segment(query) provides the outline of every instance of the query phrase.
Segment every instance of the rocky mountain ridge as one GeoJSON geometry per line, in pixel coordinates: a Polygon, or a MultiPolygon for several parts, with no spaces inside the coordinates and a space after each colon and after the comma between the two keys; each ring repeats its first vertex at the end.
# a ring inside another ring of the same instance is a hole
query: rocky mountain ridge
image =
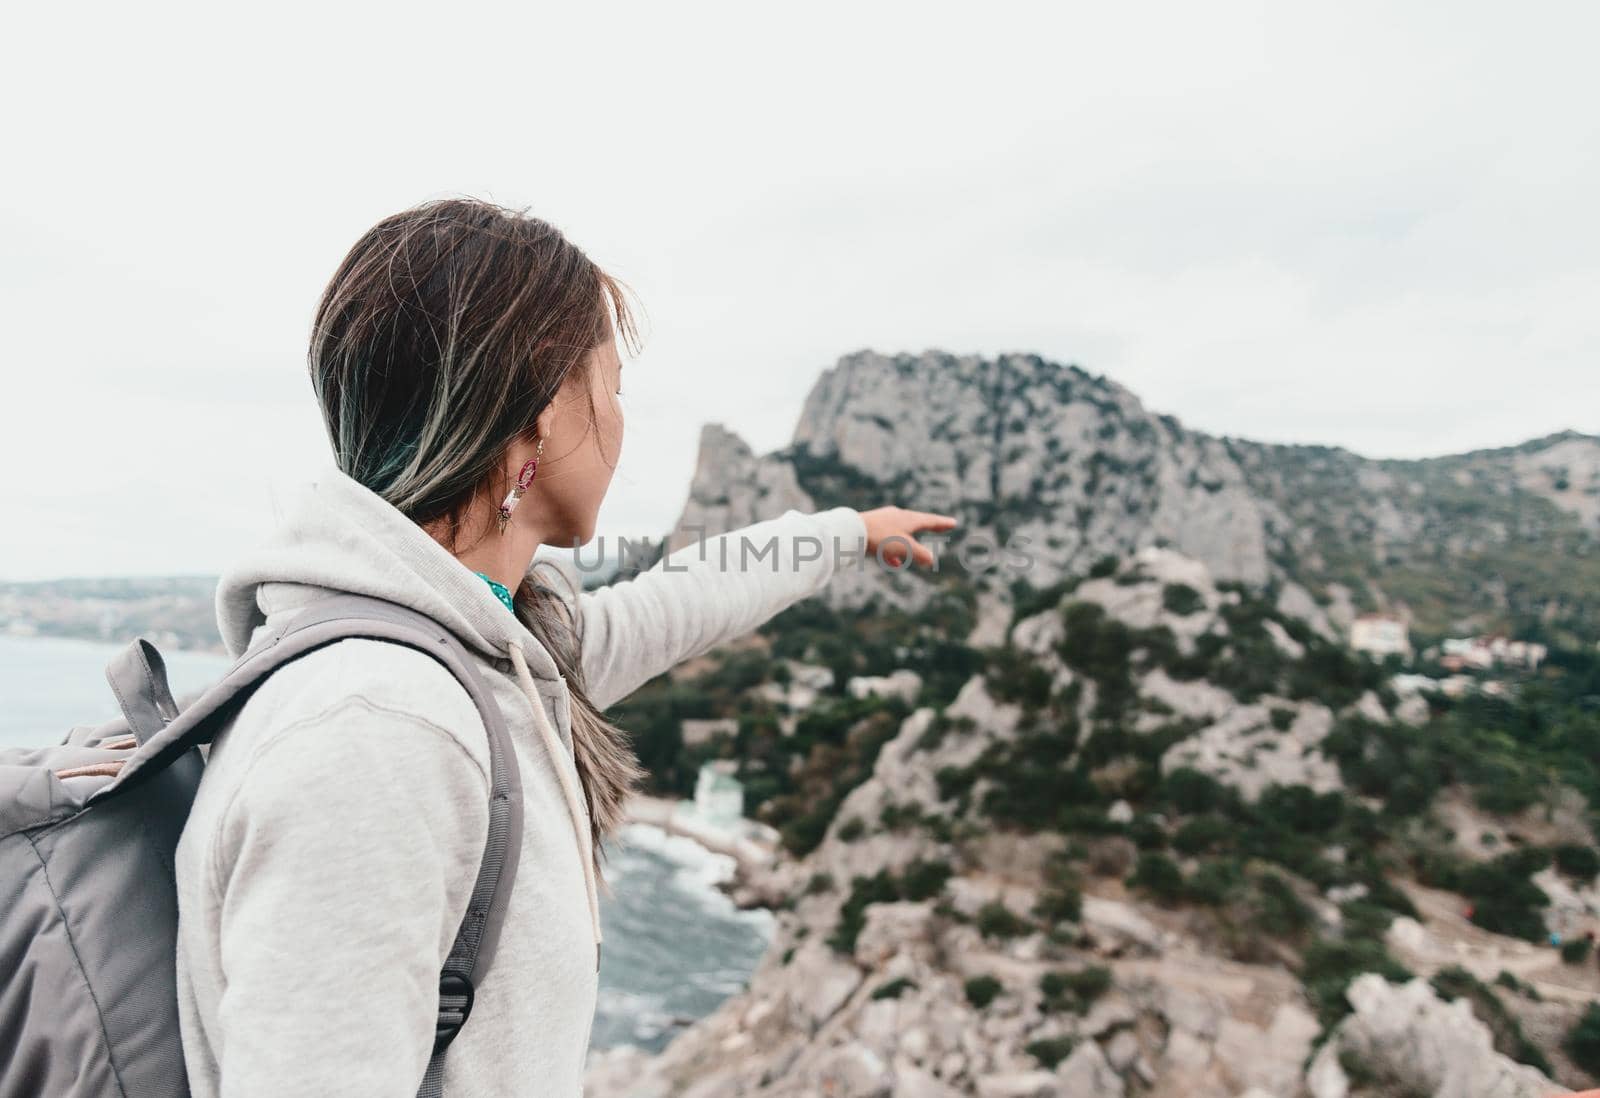
{"type": "Polygon", "coordinates": [[[1020,574],[964,566],[953,538],[936,573],[848,572],[744,641],[644,689],[619,708],[660,791],[684,793],[702,761],[727,759],[745,786],[747,811],[778,830],[790,857],[739,881],[737,898],[778,912],[775,942],[747,989],[653,1057],[623,1048],[595,1056],[589,1084],[595,1098],[748,1095],[896,1098],[1194,1095],[1200,1098],[1521,1098],[1594,1083],[1600,1074],[1600,977],[1586,932],[1599,928],[1600,670],[1589,611],[1600,588],[1600,440],[1568,433],[1513,448],[1414,462],[1369,461],[1341,450],[1212,438],[1148,410],[1114,382],[1034,357],[883,356],[860,351],[822,376],[788,448],[760,456],[724,428],[707,426],[690,497],[669,548],[795,508],[894,503],[960,515],[965,540],[1029,545],[1034,565],[1020,574]],[[1356,612],[1381,607],[1411,615],[1416,631],[1503,627],[1552,643],[1546,666],[1458,697],[1349,650],[1342,633],[1356,612]]]}
{"type": "MultiPolygon", "coordinates": [[[[1109,379],[1032,355],[956,356],[934,351],[889,356],[865,350],[845,356],[819,378],[805,404],[790,446],[761,456],[720,425],[706,426],[689,498],[667,549],[792,508],[892,501],[963,518],[950,549],[975,538],[1002,545],[1023,538],[1033,561],[1025,576],[1037,588],[1086,571],[1098,559],[1151,545],[1171,547],[1200,561],[1219,579],[1274,586],[1292,612],[1344,624],[1359,609],[1397,609],[1430,631],[1498,628],[1600,638],[1600,438],[1568,432],[1504,449],[1415,461],[1371,460],[1333,447],[1277,445],[1210,436],[1145,408],[1135,395],[1109,379]]],[[[876,579],[838,584],[828,597],[843,606],[876,597],[909,607],[926,597],[925,583],[876,579]]]]}
{"type": "MultiPolygon", "coordinates": [[[[890,721],[866,775],[842,794],[814,848],[742,883],[743,898],[779,911],[775,943],[745,992],[684,1033],[656,1059],[624,1049],[596,1056],[589,1091],[596,1096],[827,1095],[843,1098],[1190,1095],[1200,1098],[1339,1098],[1416,1095],[1534,1098],[1592,1078],[1562,1051],[1600,987],[1600,972],[1531,941],[1552,929],[1559,892],[1592,924],[1600,904],[1588,811],[1555,795],[1496,813],[1447,791],[1411,784],[1384,755],[1391,736],[1450,735],[1430,700],[1394,693],[1381,669],[1346,657],[1312,630],[1173,551],[1148,548],[1001,626],[999,640],[946,704],[850,709],[846,743],[890,721]],[[1520,843],[1591,851],[1577,874],[1506,863],[1520,843]],[[1439,829],[1426,805],[1439,796],[1473,828],[1457,836],[1439,829]],[[1550,888],[1527,900],[1525,871],[1550,888]],[[1499,828],[1500,850],[1475,843],[1499,828]],[[1485,927],[1460,915],[1473,902],[1485,927]]],[[[1492,774],[1451,773],[1470,788],[1491,789],[1492,774]]]]}

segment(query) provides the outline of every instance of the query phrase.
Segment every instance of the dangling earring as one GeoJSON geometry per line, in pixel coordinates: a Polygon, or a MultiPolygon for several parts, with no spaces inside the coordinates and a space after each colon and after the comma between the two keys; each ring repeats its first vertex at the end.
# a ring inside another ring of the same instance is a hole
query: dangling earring
{"type": "Polygon", "coordinates": [[[538,438],[535,455],[527,461],[520,471],[515,485],[498,509],[499,532],[503,535],[512,512],[524,494],[535,474],[544,444],[543,438],[538,438]]]}

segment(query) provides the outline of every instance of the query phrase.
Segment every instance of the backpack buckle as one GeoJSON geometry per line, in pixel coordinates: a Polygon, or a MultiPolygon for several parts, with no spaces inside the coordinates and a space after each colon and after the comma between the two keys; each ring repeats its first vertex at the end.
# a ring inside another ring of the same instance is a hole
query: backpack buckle
{"type": "Polygon", "coordinates": [[[439,982],[440,995],[433,1050],[434,1056],[443,1052],[458,1034],[471,1012],[475,995],[474,985],[467,976],[454,973],[442,973],[439,982]]]}

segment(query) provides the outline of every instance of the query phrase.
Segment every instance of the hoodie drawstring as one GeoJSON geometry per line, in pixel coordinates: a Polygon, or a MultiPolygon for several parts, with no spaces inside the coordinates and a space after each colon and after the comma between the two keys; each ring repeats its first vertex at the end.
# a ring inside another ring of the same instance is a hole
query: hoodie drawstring
{"type": "Polygon", "coordinates": [[[576,783],[575,765],[563,746],[546,712],[520,645],[513,641],[507,647],[518,683],[530,702],[542,738],[557,773],[579,848],[591,918],[594,941],[598,949],[602,939],[597,895],[590,823],[576,783]]]}

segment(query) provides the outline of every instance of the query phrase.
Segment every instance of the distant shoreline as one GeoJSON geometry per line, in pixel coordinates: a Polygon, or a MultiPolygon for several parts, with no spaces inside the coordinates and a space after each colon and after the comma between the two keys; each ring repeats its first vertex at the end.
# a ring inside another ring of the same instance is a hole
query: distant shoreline
{"type": "Polygon", "coordinates": [[[669,834],[691,839],[712,853],[728,856],[735,860],[742,874],[768,869],[782,857],[776,844],[769,845],[747,836],[737,835],[699,820],[693,816],[693,801],[663,798],[644,794],[636,794],[627,801],[626,812],[628,822],[653,826],[669,834]]]}

